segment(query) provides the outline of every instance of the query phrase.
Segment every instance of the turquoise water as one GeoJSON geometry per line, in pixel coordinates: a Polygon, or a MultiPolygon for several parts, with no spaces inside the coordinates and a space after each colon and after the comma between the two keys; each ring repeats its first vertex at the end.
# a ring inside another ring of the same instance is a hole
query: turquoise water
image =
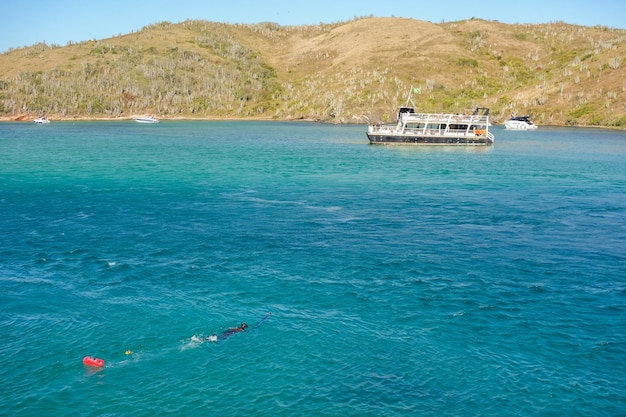
{"type": "Polygon", "coordinates": [[[364,126],[335,126],[306,123],[254,122],[165,122],[155,126],[126,122],[55,122],[45,126],[17,123],[0,123],[0,381],[0,411],[9,416],[153,416],[157,415],[358,416],[626,416],[626,132],[543,127],[533,132],[511,132],[495,127],[496,143],[493,147],[378,147],[368,145],[364,126]],[[254,328],[213,344],[201,339],[243,322],[254,328]],[[107,361],[101,370],[81,364],[87,354],[107,361]]]}

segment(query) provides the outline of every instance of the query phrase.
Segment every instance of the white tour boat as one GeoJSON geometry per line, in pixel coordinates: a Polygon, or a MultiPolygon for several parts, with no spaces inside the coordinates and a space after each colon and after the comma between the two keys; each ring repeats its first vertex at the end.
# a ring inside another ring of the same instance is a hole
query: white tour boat
{"type": "Polygon", "coordinates": [[[50,122],[48,118],[44,116],[41,116],[34,120],[34,123],[39,124],[49,124],[50,122]]]}
{"type": "Polygon", "coordinates": [[[477,108],[470,114],[415,113],[414,104],[409,93],[406,105],[399,109],[397,120],[396,124],[378,125],[370,125],[367,132],[367,136],[371,144],[403,144],[426,145],[490,145],[494,143],[495,137],[489,130],[489,108],[477,108]]]}

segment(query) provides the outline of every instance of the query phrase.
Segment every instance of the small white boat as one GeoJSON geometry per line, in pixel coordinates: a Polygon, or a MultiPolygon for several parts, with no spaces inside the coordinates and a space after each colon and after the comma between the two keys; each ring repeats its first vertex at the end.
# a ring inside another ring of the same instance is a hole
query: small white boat
{"type": "Polygon", "coordinates": [[[513,117],[505,122],[504,123],[506,129],[521,130],[527,130],[536,129],[537,127],[531,120],[530,122],[529,116],[521,116],[517,117],[513,117]]]}
{"type": "Polygon", "coordinates": [[[50,122],[48,118],[43,116],[40,117],[34,120],[34,123],[39,124],[49,124],[50,122]]]}
{"type": "Polygon", "coordinates": [[[155,118],[152,116],[148,116],[144,117],[141,117],[133,119],[138,123],[159,123],[159,120],[155,118]]]}

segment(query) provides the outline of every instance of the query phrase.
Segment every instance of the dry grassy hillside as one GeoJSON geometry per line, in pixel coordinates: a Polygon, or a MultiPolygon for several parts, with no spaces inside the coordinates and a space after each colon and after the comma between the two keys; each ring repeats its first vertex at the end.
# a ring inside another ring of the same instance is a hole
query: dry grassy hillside
{"type": "Polygon", "coordinates": [[[626,31],[601,27],[586,27],[557,23],[534,25],[511,25],[476,19],[438,24],[403,18],[362,18],[347,22],[309,26],[285,27],[272,23],[234,25],[190,20],[179,24],[159,23],[123,36],[62,46],[39,44],[0,54],[0,117],[4,119],[29,119],[44,112],[52,118],[117,118],[149,113],[165,118],[241,118],[308,119],[345,123],[388,120],[395,117],[396,107],[404,101],[410,86],[420,87],[421,95],[412,97],[422,111],[462,111],[479,106],[490,107],[496,124],[513,115],[530,114],[538,124],[626,127],[626,31]]]}

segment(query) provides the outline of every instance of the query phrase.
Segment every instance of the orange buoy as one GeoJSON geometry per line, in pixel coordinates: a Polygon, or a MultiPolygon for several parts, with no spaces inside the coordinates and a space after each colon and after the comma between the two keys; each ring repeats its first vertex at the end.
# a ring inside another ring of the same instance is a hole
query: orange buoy
{"type": "Polygon", "coordinates": [[[97,367],[103,367],[104,365],[104,360],[99,358],[87,356],[83,358],[83,362],[85,365],[97,367]]]}

